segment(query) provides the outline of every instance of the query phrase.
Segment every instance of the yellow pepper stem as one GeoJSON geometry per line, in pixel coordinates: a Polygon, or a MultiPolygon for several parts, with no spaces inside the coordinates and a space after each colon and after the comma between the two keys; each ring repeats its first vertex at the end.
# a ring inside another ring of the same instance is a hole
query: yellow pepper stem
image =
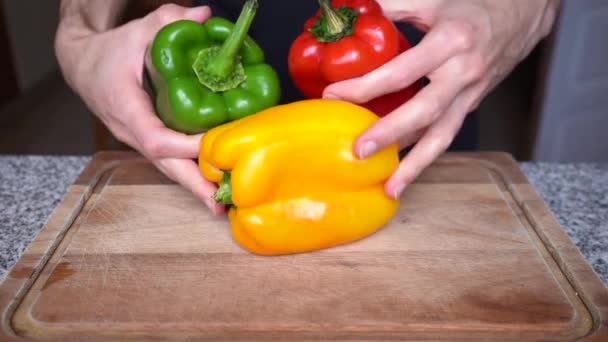
{"type": "Polygon", "coordinates": [[[224,171],[224,174],[216,192],[214,194],[214,199],[219,203],[226,205],[234,205],[232,198],[231,175],[231,171],[224,171]]]}

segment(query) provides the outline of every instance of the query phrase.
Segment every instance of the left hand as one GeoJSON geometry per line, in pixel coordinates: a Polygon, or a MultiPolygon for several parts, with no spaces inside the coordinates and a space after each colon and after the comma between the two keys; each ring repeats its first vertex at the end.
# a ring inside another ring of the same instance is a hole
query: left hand
{"type": "Polygon", "coordinates": [[[95,2],[63,1],[65,10],[56,36],[56,52],[64,76],[71,87],[83,100],[91,110],[108,128],[116,138],[139,152],[169,178],[182,186],[203,202],[215,214],[222,214],[225,209],[211,198],[217,187],[202,177],[197,164],[192,160],[198,156],[201,135],[188,135],[168,129],[156,115],[153,104],[143,87],[143,68],[146,50],[156,34],[162,27],[173,21],[185,19],[203,22],[212,14],[207,6],[190,8],[170,4],[164,5],[140,19],[134,20],[120,26],[102,30],[89,26],[91,20],[71,8],[80,6],[82,12],[93,12],[95,2]]]}
{"type": "Polygon", "coordinates": [[[476,108],[486,94],[508,75],[516,65],[528,55],[536,44],[550,32],[558,7],[558,0],[536,0],[532,1],[514,0],[461,0],[457,1],[441,0],[378,0],[388,18],[394,21],[406,21],[425,31],[426,35],[420,43],[377,69],[361,77],[335,83],[324,89],[324,97],[341,99],[357,103],[363,103],[377,97],[406,87],[426,75],[431,82],[413,98],[377,122],[359,136],[355,144],[355,152],[359,158],[365,158],[385,146],[399,141],[400,149],[417,143],[384,186],[387,196],[399,197],[407,184],[411,184],[420,173],[448,148],[459,130],[467,113],[476,108]]]}

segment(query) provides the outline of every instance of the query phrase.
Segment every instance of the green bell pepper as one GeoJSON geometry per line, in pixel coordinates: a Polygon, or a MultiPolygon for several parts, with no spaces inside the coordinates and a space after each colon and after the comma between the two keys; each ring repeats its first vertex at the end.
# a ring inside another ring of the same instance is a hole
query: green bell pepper
{"type": "Polygon", "coordinates": [[[159,117],[167,127],[188,134],[200,133],[226,122],[231,121],[250,115],[277,104],[281,96],[281,89],[278,74],[270,65],[266,64],[263,50],[247,33],[255,15],[258,0],[247,0],[236,23],[217,17],[210,18],[202,24],[188,20],[180,20],[164,26],[157,34],[152,43],[146,63],[146,67],[155,97],[155,109],[159,117]]]}

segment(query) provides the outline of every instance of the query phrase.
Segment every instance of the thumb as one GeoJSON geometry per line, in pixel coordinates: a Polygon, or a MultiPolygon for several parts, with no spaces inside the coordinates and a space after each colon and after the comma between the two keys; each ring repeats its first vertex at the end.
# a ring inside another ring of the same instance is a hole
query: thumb
{"type": "Polygon", "coordinates": [[[174,4],[165,4],[149,14],[144,18],[144,22],[149,25],[159,28],[177,20],[192,20],[201,23],[211,16],[211,9],[207,6],[189,7],[185,7],[174,4]]]}
{"type": "Polygon", "coordinates": [[[207,6],[191,7],[185,7],[173,4],[165,4],[135,23],[139,29],[141,39],[140,42],[147,44],[154,39],[154,37],[162,27],[178,20],[191,20],[201,23],[208,19],[211,15],[211,9],[207,6]]]}

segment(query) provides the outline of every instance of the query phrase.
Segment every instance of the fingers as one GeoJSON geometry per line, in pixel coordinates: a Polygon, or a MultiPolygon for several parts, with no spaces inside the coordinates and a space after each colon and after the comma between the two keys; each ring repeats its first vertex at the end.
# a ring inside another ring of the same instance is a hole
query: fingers
{"type": "Polygon", "coordinates": [[[147,115],[145,116],[141,115],[141,123],[130,127],[143,153],[150,159],[173,158],[188,158],[193,159],[198,156],[199,148],[198,150],[201,135],[193,135],[191,136],[176,132],[156,123],[156,121],[152,119],[147,115]]]}
{"type": "Polygon", "coordinates": [[[426,128],[415,131],[411,134],[407,134],[403,136],[399,139],[399,150],[401,150],[410,146],[417,142],[425,132],[426,128]]]}
{"type": "MultiPolygon", "coordinates": [[[[189,159],[180,159],[172,158],[158,159],[150,158],[156,167],[164,173],[169,178],[178,183],[191,192],[199,199],[203,201],[208,208],[216,215],[221,214],[224,210],[223,206],[216,203],[212,196],[216,189],[216,185],[205,180],[201,174],[197,164],[193,161],[189,159]]],[[[111,117],[101,119],[105,125],[109,127],[116,138],[120,141],[126,143],[140,152],[145,155],[150,153],[150,145],[143,147],[126,127],[122,123],[111,117]]],[[[197,146],[200,136],[187,137],[193,140],[197,146]]],[[[154,131],[150,133],[155,136],[154,131]]],[[[163,139],[161,134],[159,139],[163,139]]]]}
{"type": "Polygon", "coordinates": [[[164,4],[156,10],[145,17],[145,19],[154,23],[160,26],[163,26],[175,21],[184,19],[198,22],[202,22],[212,15],[209,6],[188,7],[184,7],[174,4],[164,4]]]}
{"type": "Polygon", "coordinates": [[[387,195],[397,199],[408,184],[410,184],[449,147],[461,126],[466,115],[480,94],[481,87],[471,87],[464,91],[459,96],[447,110],[445,114],[428,128],[413,148],[400,163],[398,168],[385,184],[385,191],[387,195]]]}
{"type": "Polygon", "coordinates": [[[196,196],[199,200],[203,201],[208,208],[216,215],[223,213],[225,209],[223,205],[219,204],[213,199],[213,195],[217,188],[215,184],[205,180],[201,175],[198,166],[194,161],[186,159],[177,159],[169,158],[155,161],[155,165],[168,177],[182,186],[196,196]]]}
{"type": "Polygon", "coordinates": [[[160,28],[172,22],[183,19],[188,20],[192,20],[201,23],[211,16],[211,11],[208,6],[188,7],[184,7],[174,4],[164,4],[154,11],[150,13],[141,20],[137,22],[142,39],[140,41],[146,44],[152,40],[160,28]]]}
{"type": "Polygon", "coordinates": [[[202,134],[194,135],[189,135],[174,131],[166,127],[157,116],[148,96],[141,88],[134,86],[129,88],[128,94],[125,94],[130,100],[129,104],[126,109],[130,112],[123,116],[123,124],[129,128],[138,145],[142,153],[150,159],[175,158],[197,158],[199,151],[199,144],[202,134]]]}
{"type": "Polygon", "coordinates": [[[456,24],[449,21],[442,21],[437,24],[418,45],[404,52],[375,70],[360,77],[331,84],[324,91],[323,96],[327,98],[335,98],[357,103],[364,103],[377,97],[403,89],[421,78],[430,74],[451,58],[469,49],[473,43],[467,28],[460,24],[456,24]]]}
{"type": "Polygon", "coordinates": [[[385,191],[388,196],[395,198],[399,197],[407,185],[412,183],[426,167],[427,167],[442,153],[448,148],[460,126],[462,121],[457,120],[460,116],[454,115],[444,117],[431,127],[422,137],[401,162],[399,167],[390,179],[385,183],[385,191]]]}
{"type": "Polygon", "coordinates": [[[380,149],[397,141],[402,141],[407,142],[417,132],[433,123],[441,115],[442,115],[462,89],[462,85],[459,81],[445,80],[441,82],[433,83],[424,88],[413,98],[382,119],[377,121],[358,137],[355,143],[355,152],[359,158],[365,158],[380,149]]]}
{"type": "MultiPolygon", "coordinates": [[[[168,177],[183,186],[206,204],[206,205],[216,215],[224,212],[224,207],[216,203],[212,196],[216,189],[215,184],[207,181],[203,178],[198,167],[195,162],[189,159],[178,159],[172,158],[158,159],[150,158],[156,167],[164,173],[168,177]]],[[[110,117],[101,119],[105,125],[109,127],[114,135],[118,140],[127,144],[139,151],[144,155],[149,154],[149,146],[143,147],[126,127],[114,118],[110,117]],[[148,148],[147,153],[145,148],[148,148]]],[[[195,140],[198,146],[199,135],[187,138],[195,140]]]]}
{"type": "Polygon", "coordinates": [[[212,197],[216,189],[216,185],[204,179],[201,174],[197,164],[192,159],[177,159],[180,157],[158,157],[166,155],[170,156],[185,155],[181,158],[195,158],[198,153],[198,148],[201,135],[191,136],[182,135],[167,129],[153,119],[153,114],[133,116],[138,118],[139,125],[132,125],[128,130],[124,125],[113,118],[104,121],[112,130],[117,139],[128,144],[139,151],[154,163],[154,165],[168,177],[178,183],[191,192],[199,199],[216,215],[220,214],[224,211],[224,207],[216,202],[212,197]]]}
{"type": "Polygon", "coordinates": [[[192,159],[198,157],[200,140],[202,135],[188,135],[173,131],[165,127],[155,114],[146,93],[137,86],[131,86],[123,95],[130,99],[128,106],[124,106],[125,115],[104,118],[104,123],[111,128],[116,137],[136,149],[152,162],[160,170],[168,177],[178,183],[191,192],[199,199],[203,201],[212,212],[217,215],[224,211],[224,207],[216,203],[212,196],[216,189],[215,184],[205,180],[202,176],[197,165],[192,159]]]}

